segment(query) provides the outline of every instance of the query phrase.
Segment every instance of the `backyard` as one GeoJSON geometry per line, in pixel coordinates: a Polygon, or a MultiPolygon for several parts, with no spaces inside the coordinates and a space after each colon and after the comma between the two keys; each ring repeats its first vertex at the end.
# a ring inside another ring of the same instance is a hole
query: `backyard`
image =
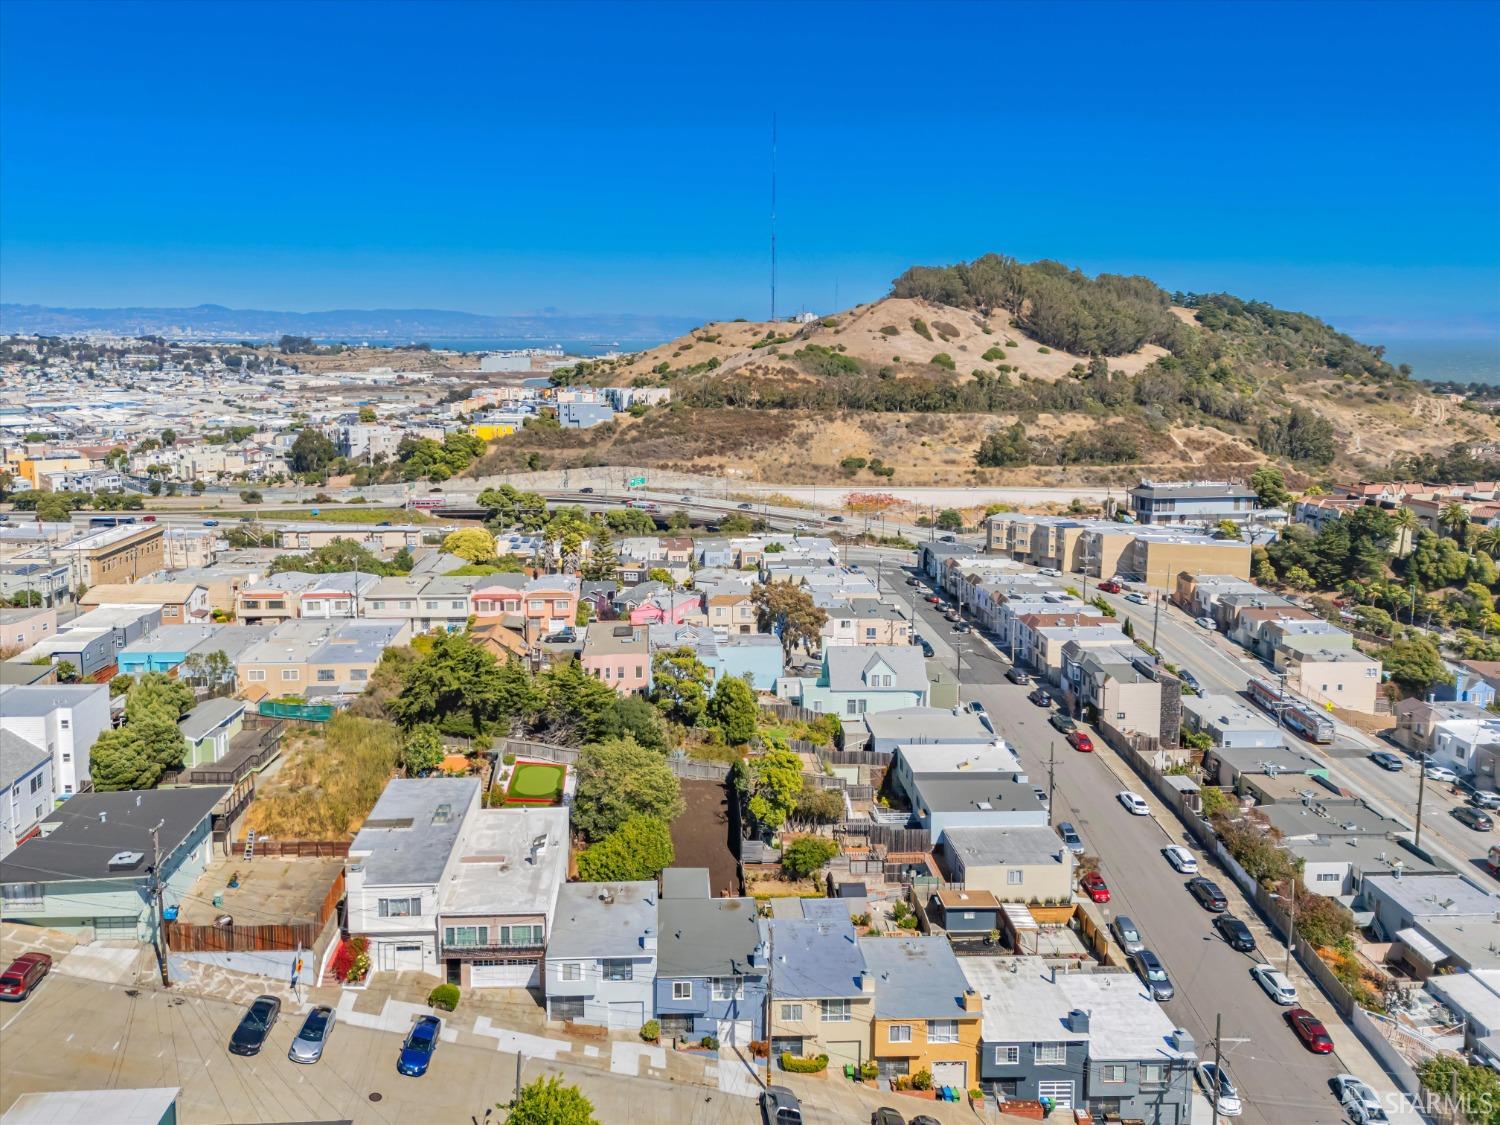
{"type": "Polygon", "coordinates": [[[557,804],[563,792],[566,778],[566,766],[547,762],[519,761],[514,764],[505,792],[505,806],[548,806],[557,804]]]}
{"type": "Polygon", "coordinates": [[[735,855],[731,849],[730,832],[734,830],[729,821],[727,787],[723,782],[685,779],[680,783],[686,810],[671,824],[671,835],[675,852],[675,866],[708,868],[711,894],[718,897],[726,892],[737,896],[740,891],[735,855]]]}

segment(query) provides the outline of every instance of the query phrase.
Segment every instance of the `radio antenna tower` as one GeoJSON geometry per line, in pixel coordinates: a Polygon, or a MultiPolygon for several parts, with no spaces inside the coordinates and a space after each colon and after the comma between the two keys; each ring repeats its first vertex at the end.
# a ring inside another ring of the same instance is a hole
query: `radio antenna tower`
{"type": "Polygon", "coordinates": [[[770,241],[771,262],[770,279],[770,319],[774,323],[776,319],[777,255],[776,232],[776,167],[777,145],[777,116],[773,110],[771,149],[771,203],[770,218],[771,222],[770,241]]]}

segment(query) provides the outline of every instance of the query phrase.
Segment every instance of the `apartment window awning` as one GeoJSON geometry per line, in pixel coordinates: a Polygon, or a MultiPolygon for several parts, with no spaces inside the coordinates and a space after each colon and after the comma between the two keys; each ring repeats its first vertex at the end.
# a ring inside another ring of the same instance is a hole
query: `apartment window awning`
{"type": "Polygon", "coordinates": [[[1409,952],[1422,961],[1429,967],[1435,967],[1448,958],[1447,953],[1415,928],[1409,927],[1398,931],[1395,936],[1409,952]]]}

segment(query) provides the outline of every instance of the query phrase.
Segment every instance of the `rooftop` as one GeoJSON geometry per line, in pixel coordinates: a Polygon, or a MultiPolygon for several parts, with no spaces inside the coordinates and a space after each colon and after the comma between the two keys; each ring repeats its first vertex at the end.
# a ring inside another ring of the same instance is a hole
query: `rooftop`
{"type": "Polygon", "coordinates": [[[1066,864],[1071,857],[1054,829],[1046,826],[960,826],[944,829],[945,846],[951,854],[961,857],[966,865],[1019,865],[1066,864]]]}
{"type": "Polygon", "coordinates": [[[861,716],[872,738],[894,739],[907,746],[925,743],[975,743],[991,741],[993,737],[976,715],[965,710],[921,707],[886,710],[861,716]]]}
{"type": "Polygon", "coordinates": [[[663,896],[659,911],[661,934],[659,942],[658,975],[668,977],[704,977],[765,974],[764,958],[752,963],[755,951],[761,947],[762,937],[755,900],[748,898],[667,897],[663,896]]]}
{"type": "Polygon", "coordinates": [[[941,813],[973,810],[1043,814],[1044,810],[1031,785],[1016,780],[1011,776],[992,773],[969,775],[955,773],[946,775],[923,775],[916,778],[917,798],[928,811],[941,813]]]}
{"type": "Polygon", "coordinates": [[[45,749],[6,729],[0,728],[0,792],[9,789],[15,782],[29,774],[43,764],[51,760],[51,754],[45,749]]]}
{"type": "Polygon", "coordinates": [[[970,987],[948,940],[943,937],[867,938],[858,940],[867,968],[875,977],[875,1018],[882,1019],[960,1018],[966,1014],[962,997],[970,987]]]}
{"type": "Polygon", "coordinates": [[[952,743],[899,745],[896,750],[913,775],[951,775],[968,771],[976,774],[995,773],[1019,773],[1021,767],[1016,755],[1001,739],[992,738],[974,743],[952,743]]]}
{"type": "Polygon", "coordinates": [[[1237,697],[1229,694],[1206,694],[1198,696],[1183,696],[1181,703],[1183,711],[1192,714],[1202,726],[1213,726],[1222,731],[1277,731],[1276,724],[1237,697]]]}
{"type": "Polygon", "coordinates": [[[463,849],[456,867],[441,889],[439,909],[445,914],[505,913],[510,914],[542,914],[551,918],[560,887],[568,876],[568,809],[560,807],[520,807],[476,810],[463,830],[463,849]]]}
{"type": "Polygon", "coordinates": [[[164,854],[178,847],[229,790],[222,785],[145,791],[91,792],[76,795],[51,812],[42,822],[42,835],[26,842],[0,861],[0,883],[45,883],[73,879],[143,879],[153,853],[152,828],[160,822],[159,838],[164,854]],[[112,859],[127,852],[131,861],[112,864],[112,859]]]}
{"type": "Polygon", "coordinates": [[[1493,917],[1500,909],[1500,897],[1480,889],[1457,875],[1434,875],[1416,879],[1401,879],[1391,875],[1371,875],[1362,880],[1365,894],[1375,891],[1393,902],[1413,918],[1421,920],[1462,917],[1493,917]]]}
{"type": "Polygon", "coordinates": [[[1272,826],[1288,838],[1311,836],[1337,837],[1355,835],[1384,837],[1389,833],[1403,832],[1404,828],[1398,822],[1383,816],[1362,803],[1346,799],[1315,797],[1296,803],[1282,803],[1260,806],[1256,810],[1265,816],[1272,826]]]}
{"type": "Polygon", "coordinates": [[[478,778],[397,779],[390,781],[350,846],[350,862],[362,862],[367,885],[434,885],[440,878],[481,785],[478,778]]]}
{"type": "Polygon", "coordinates": [[[95,698],[108,701],[108,686],[95,684],[75,685],[39,684],[12,685],[6,684],[0,692],[0,709],[6,717],[35,716],[47,715],[56,710],[75,707],[95,698]]]}
{"type": "Polygon", "coordinates": [[[806,999],[852,997],[863,995],[861,983],[866,963],[847,912],[843,919],[779,920],[769,922],[772,990],[775,998],[806,999]]]}
{"type": "Polygon", "coordinates": [[[618,883],[566,883],[558,891],[547,951],[549,958],[639,957],[647,952],[641,939],[657,933],[659,895],[654,880],[618,883]]]}
{"type": "Polygon", "coordinates": [[[195,742],[205,737],[218,727],[246,710],[247,704],[242,700],[224,697],[209,698],[192,708],[178,723],[179,729],[188,740],[195,742]]]}
{"type": "Polygon", "coordinates": [[[1174,1023],[1142,987],[1135,975],[1127,973],[1058,973],[1055,978],[1040,958],[964,957],[961,962],[967,981],[983,998],[984,1018],[982,1036],[984,1043],[1089,1042],[1090,1061],[1191,1060],[1194,1054],[1173,1045],[1174,1023]],[[1070,1031],[1065,1020],[1073,1009],[1088,1013],[1088,1030],[1079,1032],[1070,1031]]]}

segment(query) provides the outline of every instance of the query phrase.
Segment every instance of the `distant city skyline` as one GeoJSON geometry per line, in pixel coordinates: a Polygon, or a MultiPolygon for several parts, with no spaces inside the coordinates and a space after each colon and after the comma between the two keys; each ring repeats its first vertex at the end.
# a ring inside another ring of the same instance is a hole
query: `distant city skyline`
{"type": "Polygon", "coordinates": [[[420,307],[509,316],[543,310],[713,318],[764,317],[769,309],[769,120],[779,114],[779,311],[826,311],[879,297],[904,267],[998,252],[1150,277],[1168,289],[1223,290],[1311,313],[1373,343],[1406,339],[1500,340],[1500,15],[1491,4],[1349,5],[862,5],[856,20],[847,5],[193,5],[63,5],[9,2],[0,35],[0,299],[69,307],[218,305],[291,311],[420,307]],[[63,44],[67,65],[37,43],[63,44]]]}

